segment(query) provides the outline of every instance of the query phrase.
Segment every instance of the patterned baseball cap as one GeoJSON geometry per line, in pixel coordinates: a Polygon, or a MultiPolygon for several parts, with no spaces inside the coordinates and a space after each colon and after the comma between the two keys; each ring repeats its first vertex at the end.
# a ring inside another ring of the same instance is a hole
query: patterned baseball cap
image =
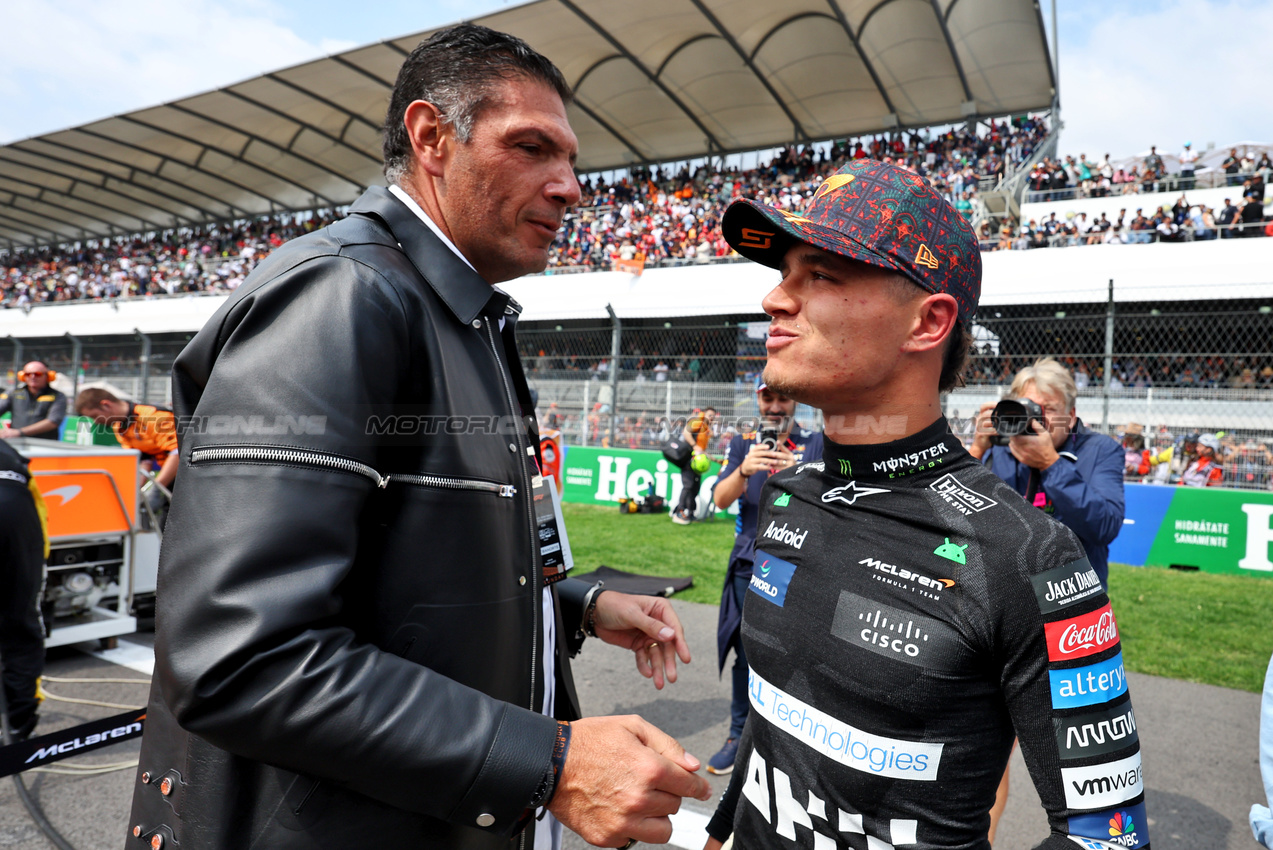
{"type": "Polygon", "coordinates": [[[727,209],[722,221],[722,233],[729,244],[746,258],[776,269],[794,242],[805,242],[830,252],[902,274],[928,292],[951,294],[958,303],[960,318],[968,319],[975,313],[981,289],[981,261],[977,240],[969,224],[920,176],[904,168],[869,159],[856,159],[826,179],[815,193],[803,214],[740,198],[727,209]]]}

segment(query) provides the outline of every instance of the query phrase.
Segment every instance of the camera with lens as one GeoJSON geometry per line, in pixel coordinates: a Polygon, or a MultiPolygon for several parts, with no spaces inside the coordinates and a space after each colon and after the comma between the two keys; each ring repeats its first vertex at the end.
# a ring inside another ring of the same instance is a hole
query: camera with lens
{"type": "Polygon", "coordinates": [[[996,432],[992,439],[994,445],[1007,446],[1011,437],[1035,434],[1031,422],[1038,422],[1046,428],[1043,410],[1037,403],[1027,399],[1001,399],[991,413],[991,422],[996,432]]]}
{"type": "Polygon", "coordinates": [[[771,426],[765,426],[760,429],[757,442],[761,446],[767,450],[772,451],[776,451],[778,446],[778,440],[779,434],[778,429],[771,426]]]}

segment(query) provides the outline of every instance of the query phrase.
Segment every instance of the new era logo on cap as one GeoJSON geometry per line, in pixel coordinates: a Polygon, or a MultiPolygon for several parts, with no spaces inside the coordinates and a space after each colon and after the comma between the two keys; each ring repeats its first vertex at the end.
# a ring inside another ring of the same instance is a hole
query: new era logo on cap
{"type": "Polygon", "coordinates": [[[801,242],[881,268],[899,272],[929,292],[951,294],[958,303],[960,317],[970,318],[975,312],[980,293],[981,261],[976,238],[967,222],[922,177],[904,168],[868,159],[856,159],[823,181],[803,210],[786,210],[747,200],[737,200],[726,210],[721,229],[728,243],[745,257],[776,269],[793,243],[801,242]]]}

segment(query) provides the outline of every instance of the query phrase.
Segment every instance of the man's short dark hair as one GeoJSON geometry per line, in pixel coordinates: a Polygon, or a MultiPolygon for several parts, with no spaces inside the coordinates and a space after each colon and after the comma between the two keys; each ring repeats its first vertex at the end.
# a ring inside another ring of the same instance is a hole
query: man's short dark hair
{"type": "Polygon", "coordinates": [[[465,144],[470,138],[476,117],[489,103],[493,87],[497,82],[521,78],[541,81],[556,91],[566,105],[573,99],[573,93],[557,67],[519,38],[481,26],[465,23],[437,32],[417,46],[403,63],[398,75],[385,119],[383,149],[385,175],[390,184],[397,183],[411,168],[412,147],[404,123],[405,111],[413,101],[422,100],[437,106],[443,121],[451,126],[458,141],[465,144]]]}
{"type": "Polygon", "coordinates": [[[102,388],[86,388],[77,395],[75,402],[76,413],[83,414],[89,410],[96,410],[106,401],[114,402],[119,401],[118,397],[109,391],[102,388]]]}

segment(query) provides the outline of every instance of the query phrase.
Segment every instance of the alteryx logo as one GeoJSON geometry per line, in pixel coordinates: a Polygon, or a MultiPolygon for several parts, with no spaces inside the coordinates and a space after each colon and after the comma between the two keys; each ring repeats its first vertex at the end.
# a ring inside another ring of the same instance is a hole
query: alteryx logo
{"type": "Polygon", "coordinates": [[[755,555],[752,577],[749,586],[750,590],[770,602],[783,608],[787,590],[791,579],[796,569],[796,565],[757,549],[755,555]]]}
{"type": "Polygon", "coordinates": [[[1121,652],[1113,657],[1097,664],[1063,670],[1049,670],[1053,708],[1072,708],[1105,703],[1113,700],[1127,692],[1127,680],[1121,652]]]}
{"type": "Polygon", "coordinates": [[[1147,846],[1150,842],[1144,803],[1123,807],[1071,817],[1068,821],[1068,829],[1071,834],[1099,837],[1100,840],[1119,847],[1135,848],[1147,846]]]}

